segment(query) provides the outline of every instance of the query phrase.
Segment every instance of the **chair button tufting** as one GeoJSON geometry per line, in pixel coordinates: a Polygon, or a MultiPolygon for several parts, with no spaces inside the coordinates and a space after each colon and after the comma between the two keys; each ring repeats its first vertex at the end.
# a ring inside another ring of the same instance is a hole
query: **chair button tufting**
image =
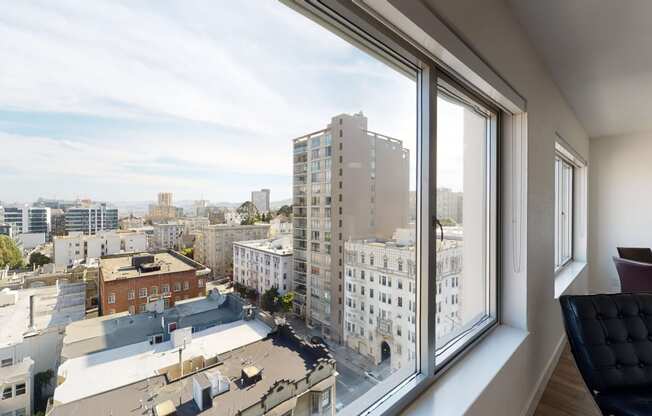
{"type": "Polygon", "coordinates": [[[627,341],[628,343],[632,343],[633,341],[634,340],[630,337],[627,337],[627,341]]]}
{"type": "Polygon", "coordinates": [[[621,369],[622,367],[622,365],[620,364],[616,364],[615,367],[617,369],[621,369]]]}
{"type": "Polygon", "coordinates": [[[644,368],[645,366],[646,365],[642,362],[641,362],[637,365],[641,368],[644,368]]]}

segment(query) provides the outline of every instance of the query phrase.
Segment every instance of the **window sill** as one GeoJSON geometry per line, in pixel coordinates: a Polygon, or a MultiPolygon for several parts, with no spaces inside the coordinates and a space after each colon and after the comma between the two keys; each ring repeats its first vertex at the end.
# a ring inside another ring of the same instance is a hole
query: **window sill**
{"type": "MultiPolygon", "coordinates": [[[[401,387],[405,390],[420,390],[416,398],[405,391],[402,398],[407,402],[401,414],[408,415],[429,415],[437,414],[451,416],[464,415],[485,390],[494,378],[509,361],[524,342],[528,335],[526,331],[505,325],[500,325],[491,331],[489,335],[464,355],[462,359],[455,363],[440,377],[430,384],[422,375],[401,387]]],[[[382,414],[384,410],[382,406],[370,414],[382,414]]],[[[398,392],[397,396],[401,396],[402,392],[398,392]]],[[[400,403],[400,398],[396,400],[400,403]]]]}
{"type": "Polygon", "coordinates": [[[564,267],[555,274],[554,285],[555,295],[555,299],[557,299],[565,293],[570,286],[585,269],[587,265],[587,262],[577,261],[573,261],[564,267]]]}

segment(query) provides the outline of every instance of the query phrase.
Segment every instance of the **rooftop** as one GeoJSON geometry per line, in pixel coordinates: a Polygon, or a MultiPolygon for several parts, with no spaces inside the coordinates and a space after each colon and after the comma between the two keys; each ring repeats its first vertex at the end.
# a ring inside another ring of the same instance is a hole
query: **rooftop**
{"type": "Polygon", "coordinates": [[[292,255],[293,251],[292,242],[291,238],[285,237],[273,239],[266,239],[254,240],[235,242],[234,245],[242,246],[273,254],[286,256],[292,255]]]}
{"type": "Polygon", "coordinates": [[[0,293],[0,305],[0,348],[21,343],[25,337],[33,336],[50,328],[58,328],[71,322],[83,319],[85,312],[85,282],[77,283],[63,283],[55,285],[36,288],[16,290],[3,289],[0,293]],[[30,314],[34,324],[30,327],[30,314]],[[33,299],[31,308],[29,298],[33,299]]]}
{"type": "MultiPolygon", "coordinates": [[[[62,363],[58,371],[59,379],[63,381],[57,387],[54,394],[54,403],[67,403],[135,383],[159,375],[162,370],[179,362],[179,348],[174,347],[172,340],[152,345],[148,340],[116,348],[110,349],[91,354],[69,359],[62,363]]],[[[220,325],[196,332],[192,336],[192,340],[183,351],[184,360],[196,357],[208,359],[262,339],[270,332],[270,328],[260,321],[256,320],[246,321],[241,320],[220,325]]],[[[116,415],[130,413],[115,411],[116,415]]],[[[91,414],[85,412],[73,414],[91,414]]],[[[118,401],[125,401],[122,396],[118,401]]]]}
{"type": "Polygon", "coordinates": [[[161,322],[176,322],[178,328],[191,327],[197,330],[232,322],[242,319],[242,314],[243,301],[234,295],[218,295],[212,294],[205,298],[199,299],[192,299],[176,302],[174,307],[167,309],[161,314],[153,312],[148,312],[130,316],[127,312],[74,322],[66,327],[66,333],[64,337],[61,355],[63,359],[69,359],[120,347],[149,340],[152,335],[163,333],[161,322]]]}
{"type": "Polygon", "coordinates": [[[194,270],[205,270],[204,266],[180,254],[170,251],[158,251],[150,253],[130,253],[105,256],[101,257],[100,262],[100,266],[103,281],[111,281],[121,279],[128,279],[162,274],[184,272],[194,270]],[[150,264],[154,267],[145,268],[132,266],[132,260],[134,257],[151,255],[155,258],[150,264]]]}
{"type": "MultiPolygon", "coordinates": [[[[263,325],[257,321],[241,321],[230,325],[228,329],[215,329],[223,333],[193,334],[193,341],[184,351],[184,356],[189,357],[194,353],[210,354],[219,351],[216,361],[210,367],[193,375],[172,380],[163,374],[152,374],[147,378],[98,394],[64,404],[56,402],[62,397],[59,389],[71,380],[67,379],[55,392],[55,405],[50,415],[55,416],[78,414],[103,414],[124,415],[136,413],[142,414],[157,405],[170,401],[174,404],[178,415],[211,415],[230,416],[264,401],[267,395],[281,390],[275,387],[280,383],[297,383],[297,394],[317,385],[335,374],[335,362],[323,346],[316,346],[300,341],[289,327],[282,327],[268,334],[263,330],[264,335],[252,342],[244,342],[232,349],[234,343],[225,331],[240,330],[250,331],[252,327],[263,325]],[[227,379],[229,390],[213,397],[213,406],[201,412],[193,400],[193,382],[195,378],[205,383],[217,374],[227,379]],[[244,384],[241,371],[249,366],[261,371],[262,378],[254,383],[244,384]],[[206,349],[210,343],[211,350],[190,351],[206,337],[206,349]]],[[[94,389],[97,383],[106,384],[106,378],[123,377],[142,369],[134,369],[154,359],[160,360],[160,364],[174,364],[178,362],[177,350],[162,346],[163,351],[152,353],[145,362],[143,357],[138,360],[118,364],[121,371],[110,371],[111,377],[107,377],[94,367],[107,365],[102,363],[77,370],[87,383],[80,383],[75,388],[94,389]],[[93,375],[86,374],[89,368],[93,375]]],[[[270,409],[279,403],[271,400],[270,409]]]]}

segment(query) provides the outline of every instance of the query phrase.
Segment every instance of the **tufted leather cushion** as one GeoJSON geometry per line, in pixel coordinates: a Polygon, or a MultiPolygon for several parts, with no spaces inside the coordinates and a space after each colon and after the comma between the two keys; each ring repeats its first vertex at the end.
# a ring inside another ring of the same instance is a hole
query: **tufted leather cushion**
{"type": "Polygon", "coordinates": [[[579,296],[564,296],[560,298],[565,325],[572,351],[582,376],[602,410],[621,415],[652,415],[652,293],[622,294],[579,296]]]}

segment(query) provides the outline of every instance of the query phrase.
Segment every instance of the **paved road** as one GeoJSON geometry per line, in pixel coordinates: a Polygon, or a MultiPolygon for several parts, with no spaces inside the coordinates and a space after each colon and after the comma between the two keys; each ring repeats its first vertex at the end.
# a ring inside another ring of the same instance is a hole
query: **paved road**
{"type": "Polygon", "coordinates": [[[361,374],[355,371],[348,366],[341,364],[338,360],[337,365],[337,371],[338,371],[336,391],[336,409],[339,410],[359,397],[374,386],[376,382],[373,382],[363,374],[361,374]]]}

